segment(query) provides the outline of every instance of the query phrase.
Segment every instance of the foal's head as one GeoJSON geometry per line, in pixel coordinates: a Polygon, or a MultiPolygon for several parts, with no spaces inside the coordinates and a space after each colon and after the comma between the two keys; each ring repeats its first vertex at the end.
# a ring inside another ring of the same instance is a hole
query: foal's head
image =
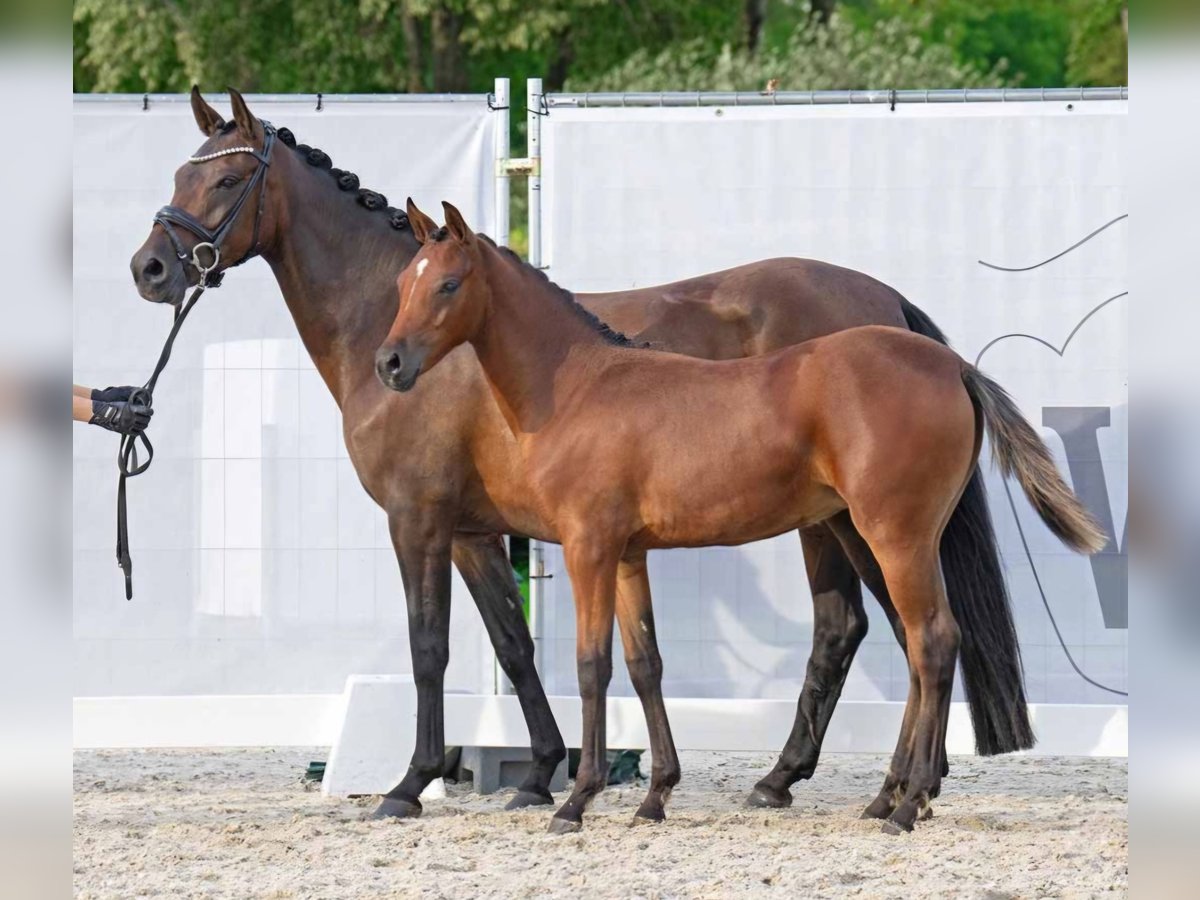
{"type": "Polygon", "coordinates": [[[397,279],[399,310],[388,336],[376,355],[376,372],[385,386],[403,392],[410,390],[421,373],[432,368],[453,348],[473,338],[484,320],[489,302],[490,292],[483,270],[482,252],[479,240],[455,207],[443,201],[447,225],[440,228],[409,199],[406,209],[413,234],[423,246],[397,279]]]}
{"type": "MultiPolygon", "coordinates": [[[[198,88],[192,87],[191,104],[196,123],[208,140],[174,174],[175,189],[169,206],[184,211],[207,229],[217,230],[231,215],[261,163],[257,153],[263,152],[266,134],[263,124],[250,112],[240,93],[230,90],[234,121],[227,123],[201,96],[198,88]]],[[[185,227],[172,226],[180,245],[174,247],[165,227],[156,221],[148,238],[131,259],[131,269],[138,291],[145,300],[180,303],[188,286],[198,281],[200,271],[183,256],[190,258],[202,238],[185,227]]],[[[261,182],[251,188],[240,213],[223,238],[216,272],[244,258],[254,250],[255,231],[261,192],[268,190],[264,171],[261,182]]],[[[206,266],[215,260],[201,247],[200,264],[206,266]]],[[[264,241],[261,221],[258,242],[264,241]]],[[[265,209],[263,219],[272,218],[265,209]]]]}

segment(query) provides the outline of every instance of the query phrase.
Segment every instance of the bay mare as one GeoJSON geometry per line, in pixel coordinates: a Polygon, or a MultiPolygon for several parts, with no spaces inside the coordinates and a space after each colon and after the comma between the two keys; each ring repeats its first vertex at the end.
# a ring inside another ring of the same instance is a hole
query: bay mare
{"type": "Polygon", "coordinates": [[[460,344],[470,342],[518,447],[521,482],[527,489],[523,524],[533,535],[561,542],[576,605],[579,684],[583,707],[583,747],[573,793],[551,821],[552,832],[578,831],[587,805],[607,782],[605,704],[612,672],[613,617],[619,622],[631,678],[646,715],[654,763],[649,792],[636,817],[656,822],[681,774],[663,702],[652,609],[618,593],[618,583],[644,578],[647,551],[657,548],[741,544],[847,515],[877,562],[906,634],[911,688],[891,769],[868,815],[887,815],[886,830],[910,830],[938,793],[946,761],[943,744],[961,632],[948,603],[940,563],[941,535],[977,463],[985,426],[1002,472],[1015,476],[1045,523],[1074,551],[1097,552],[1107,539],[1060,477],[1049,450],[1002,389],[942,344],[897,328],[875,325],[845,330],[763,356],[716,362],[638,347],[600,322],[528,265],[472,232],[456,208],[445,202],[446,226],[440,229],[409,200],[408,220],[423,249],[398,278],[399,313],[375,361],[381,382],[404,393],[460,344]]]}
{"type": "MultiPolygon", "coordinates": [[[[469,346],[455,350],[417,393],[402,396],[380,386],[370,360],[397,313],[395,277],[420,249],[404,216],[315,149],[304,146],[283,129],[261,186],[263,210],[256,243],[250,214],[230,229],[221,264],[257,253],[271,266],[307,350],[342,411],[346,444],[364,488],[386,512],[403,579],[419,708],[416,745],[409,772],[379,806],[384,815],[419,815],[421,790],[440,772],[443,758],[443,676],[448,656],[450,562],[457,566],[475,600],[502,667],[514,686],[529,728],[534,762],[511,807],[553,801],[546,786],[566,750],[533,666],[533,648],[499,533],[530,533],[521,521],[520,489],[510,487],[516,448],[469,346]]],[[[863,274],[811,260],[773,259],[654,288],[577,297],[578,301],[629,335],[696,356],[724,359],[760,354],[849,327],[874,323],[906,328],[944,340],[929,318],[889,287],[863,274]]],[[[844,515],[800,530],[814,606],[813,648],[791,733],[775,768],[749,795],[755,805],[783,806],[791,802],[790,785],[813,774],[826,728],[854,655],[868,628],[860,588],[864,581],[886,611],[903,646],[904,633],[876,564],[844,515]]],[[[976,472],[951,519],[942,542],[943,565],[964,646],[964,676],[980,752],[1005,752],[1031,745],[1015,635],[981,478],[976,472]],[[976,641],[991,648],[988,655],[967,652],[976,641]]],[[[178,169],[171,203],[213,227],[221,221],[258,162],[247,154],[234,153],[178,169]]],[[[130,261],[139,293],[150,302],[178,302],[198,274],[179,260],[158,224],[130,261]]],[[[229,123],[192,89],[192,109],[204,140],[197,157],[241,146],[263,148],[263,129],[238,93],[230,93],[234,116],[229,123]]],[[[631,605],[649,607],[649,586],[641,569],[619,585],[631,605]]]]}

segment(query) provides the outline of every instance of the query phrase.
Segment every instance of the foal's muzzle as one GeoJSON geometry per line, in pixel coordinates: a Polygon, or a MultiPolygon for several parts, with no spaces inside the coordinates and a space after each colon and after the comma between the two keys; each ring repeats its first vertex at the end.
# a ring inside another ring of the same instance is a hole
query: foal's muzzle
{"type": "Polygon", "coordinates": [[[393,345],[381,347],[376,353],[376,370],[378,378],[386,387],[399,392],[407,392],[414,386],[421,371],[426,354],[424,350],[406,348],[403,341],[393,345]]]}

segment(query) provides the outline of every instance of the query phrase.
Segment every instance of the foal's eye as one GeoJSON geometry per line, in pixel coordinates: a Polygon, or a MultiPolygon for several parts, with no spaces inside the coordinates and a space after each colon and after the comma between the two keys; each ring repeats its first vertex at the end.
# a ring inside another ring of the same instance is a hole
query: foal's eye
{"type": "Polygon", "coordinates": [[[455,292],[459,286],[459,282],[452,279],[444,282],[440,288],[440,292],[447,295],[455,292]]]}
{"type": "Polygon", "coordinates": [[[229,188],[234,186],[240,182],[242,176],[230,174],[224,177],[218,182],[218,186],[222,188],[229,188]]]}

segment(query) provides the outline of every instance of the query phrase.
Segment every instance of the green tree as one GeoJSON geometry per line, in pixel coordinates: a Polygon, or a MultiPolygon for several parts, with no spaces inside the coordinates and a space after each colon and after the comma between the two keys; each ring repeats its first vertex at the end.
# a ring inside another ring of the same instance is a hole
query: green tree
{"type": "Polygon", "coordinates": [[[638,51],[605,74],[593,78],[573,77],[568,85],[571,90],[613,91],[704,90],[734,91],[761,90],[771,81],[780,90],[818,90],[841,89],[997,86],[1005,82],[1002,62],[985,71],[957,61],[949,46],[924,42],[915,28],[902,18],[882,19],[863,29],[835,11],[826,22],[820,16],[806,17],[782,45],[762,48],[757,52],[727,44],[715,49],[701,41],[686,41],[656,53],[638,51]]]}

